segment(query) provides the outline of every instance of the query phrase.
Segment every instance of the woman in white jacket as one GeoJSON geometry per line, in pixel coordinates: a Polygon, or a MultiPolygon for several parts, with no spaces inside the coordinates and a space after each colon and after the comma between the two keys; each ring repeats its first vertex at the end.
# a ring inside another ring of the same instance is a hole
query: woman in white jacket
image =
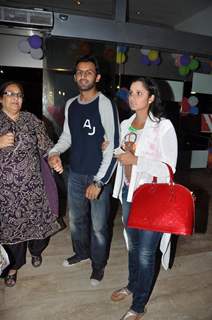
{"type": "Polygon", "coordinates": [[[114,188],[113,196],[120,199],[122,203],[123,220],[128,246],[128,259],[129,277],[127,286],[113,292],[111,298],[114,301],[119,301],[132,294],[132,304],[130,308],[120,320],[137,320],[143,318],[145,311],[145,307],[149,298],[152,289],[155,272],[155,259],[157,250],[159,243],[164,258],[162,261],[165,268],[168,268],[168,261],[165,254],[169,255],[170,235],[156,232],[127,228],[127,221],[134,190],[140,185],[152,181],[153,176],[157,177],[159,182],[169,181],[169,173],[167,167],[164,163],[170,164],[174,173],[175,171],[177,156],[177,140],[175,131],[173,126],[169,120],[162,117],[162,108],[158,89],[155,82],[151,79],[140,78],[132,82],[129,93],[129,104],[131,109],[135,112],[128,120],[124,120],[121,125],[121,147],[115,150],[115,155],[118,160],[118,164],[114,188]]]}

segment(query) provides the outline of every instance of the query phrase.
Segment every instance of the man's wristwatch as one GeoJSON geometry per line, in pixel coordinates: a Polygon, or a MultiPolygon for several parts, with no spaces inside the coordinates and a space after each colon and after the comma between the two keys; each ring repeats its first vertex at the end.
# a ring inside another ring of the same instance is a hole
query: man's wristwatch
{"type": "Polygon", "coordinates": [[[105,185],[104,184],[101,180],[97,181],[93,181],[93,183],[96,187],[101,188],[105,185]]]}

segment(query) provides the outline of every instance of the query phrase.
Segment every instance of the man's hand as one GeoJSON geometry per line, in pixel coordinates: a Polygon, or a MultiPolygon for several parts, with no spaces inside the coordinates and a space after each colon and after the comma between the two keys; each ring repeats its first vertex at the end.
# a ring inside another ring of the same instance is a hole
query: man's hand
{"type": "Polygon", "coordinates": [[[85,193],[85,197],[90,200],[96,200],[98,197],[100,193],[102,188],[97,186],[94,183],[90,184],[87,188],[85,193]]]}
{"type": "Polygon", "coordinates": [[[0,148],[6,148],[4,147],[14,146],[15,137],[13,133],[11,132],[9,132],[1,136],[0,137],[0,148]]]}
{"type": "Polygon", "coordinates": [[[52,154],[54,155],[50,155],[48,158],[48,162],[50,167],[54,169],[54,170],[60,174],[63,172],[63,168],[61,160],[59,155],[57,154],[52,154]]]}

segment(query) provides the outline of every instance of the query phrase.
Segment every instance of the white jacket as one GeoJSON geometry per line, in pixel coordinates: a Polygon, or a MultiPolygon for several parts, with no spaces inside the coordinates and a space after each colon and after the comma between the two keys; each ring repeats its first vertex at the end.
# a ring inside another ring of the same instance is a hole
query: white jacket
{"type": "MultiPolygon", "coordinates": [[[[158,177],[158,182],[169,182],[169,172],[167,167],[164,163],[169,164],[172,168],[173,172],[175,172],[177,157],[177,139],[175,130],[170,120],[162,118],[160,122],[153,121],[150,119],[157,120],[151,115],[147,119],[144,128],[139,136],[136,146],[135,154],[138,158],[137,165],[133,165],[132,169],[127,201],[131,202],[132,200],[133,193],[138,186],[152,181],[153,177],[154,176],[158,177]]],[[[113,193],[113,197],[118,198],[122,201],[122,189],[124,182],[124,167],[119,163],[117,169],[113,193]]],[[[164,234],[161,241],[161,246],[160,248],[163,254],[162,259],[162,263],[165,269],[167,269],[169,260],[170,250],[170,234],[164,234]]],[[[135,114],[121,123],[121,141],[128,132],[128,129],[135,117],[135,114]]]]}

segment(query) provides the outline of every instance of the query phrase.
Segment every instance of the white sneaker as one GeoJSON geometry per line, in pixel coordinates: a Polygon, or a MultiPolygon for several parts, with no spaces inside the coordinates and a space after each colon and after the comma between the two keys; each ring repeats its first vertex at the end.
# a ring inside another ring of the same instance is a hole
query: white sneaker
{"type": "Polygon", "coordinates": [[[89,258],[83,259],[82,259],[76,255],[71,256],[73,257],[66,258],[63,262],[63,266],[66,267],[71,267],[79,263],[85,262],[85,261],[89,260],[89,258]]]}
{"type": "Polygon", "coordinates": [[[95,279],[91,279],[90,282],[91,286],[96,287],[100,284],[101,281],[95,279]]]}
{"type": "Polygon", "coordinates": [[[104,268],[100,269],[93,269],[90,279],[91,279],[90,284],[91,282],[91,285],[95,287],[99,285],[104,276],[104,268]]]}

